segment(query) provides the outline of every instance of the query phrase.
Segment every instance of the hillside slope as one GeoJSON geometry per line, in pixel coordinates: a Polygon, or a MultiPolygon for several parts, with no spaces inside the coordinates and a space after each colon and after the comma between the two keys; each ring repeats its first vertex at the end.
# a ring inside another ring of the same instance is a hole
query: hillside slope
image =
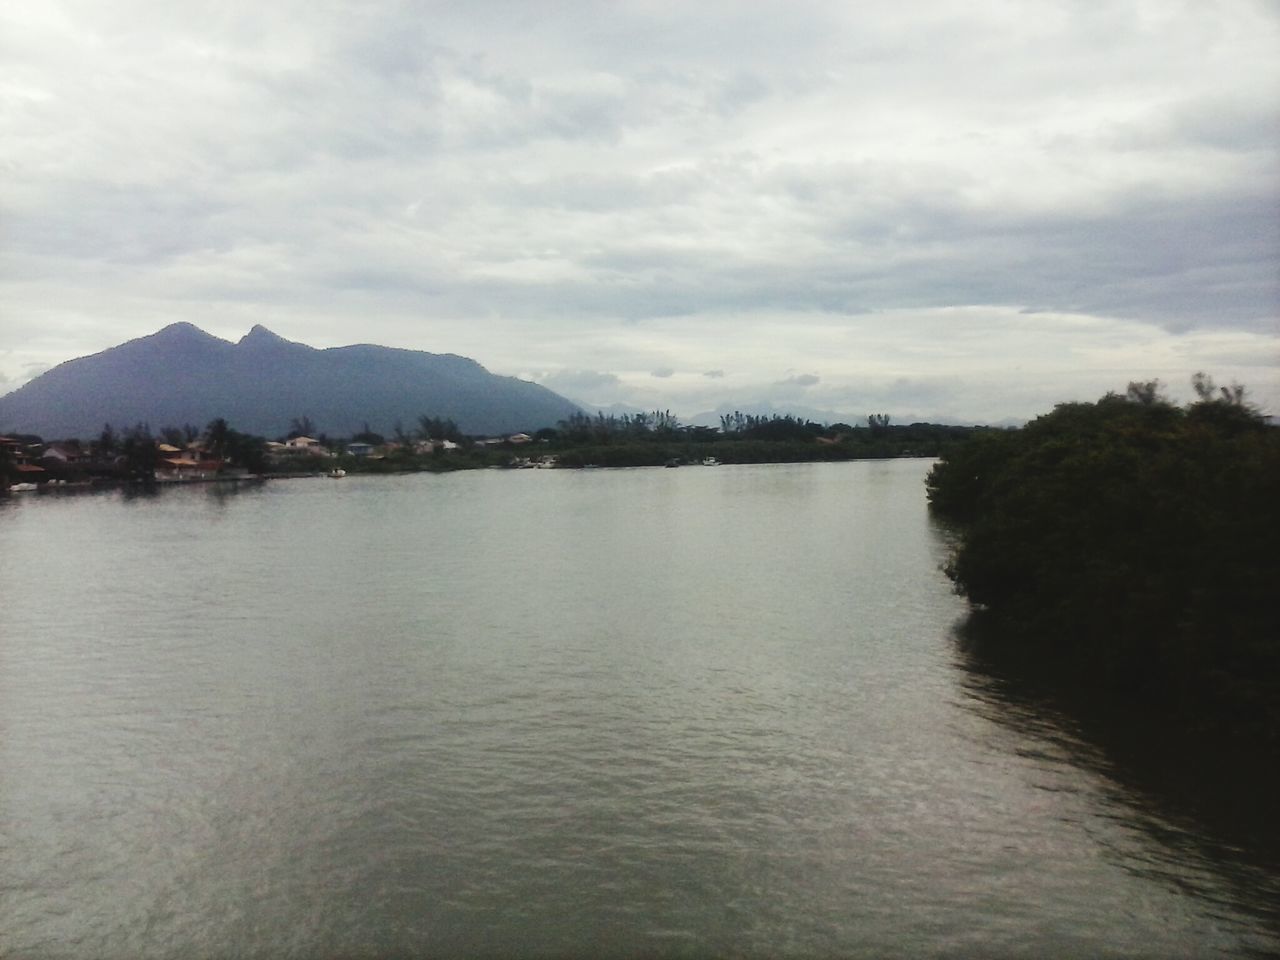
{"type": "Polygon", "coordinates": [[[317,431],[338,436],[359,432],[367,422],[373,430],[389,433],[397,421],[411,429],[421,414],[454,420],[465,433],[478,434],[530,431],[553,424],[578,410],[571,401],[533,383],[492,374],[473,359],[371,345],[319,349],[284,339],[257,325],[236,344],[217,338],[188,323],[175,323],[154,334],[60,365],[0,399],[0,432],[36,433],[46,438],[95,436],[107,421],[120,428],[142,422],[156,429],[166,425],[203,424],[216,417],[226,418],[236,429],[269,437],[284,433],[294,418],[309,417],[317,431]]]}

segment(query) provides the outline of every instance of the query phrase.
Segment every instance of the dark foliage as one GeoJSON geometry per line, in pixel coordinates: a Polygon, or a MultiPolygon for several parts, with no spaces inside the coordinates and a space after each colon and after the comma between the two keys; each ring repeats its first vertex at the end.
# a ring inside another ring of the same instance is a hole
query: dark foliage
{"type": "Polygon", "coordinates": [[[119,443],[121,458],[121,465],[125,478],[131,482],[149,485],[155,481],[156,468],[159,461],[159,454],[149,426],[144,423],[138,423],[124,433],[119,443]]]}
{"type": "Polygon", "coordinates": [[[1186,409],[1167,403],[1153,384],[1132,384],[1125,395],[1109,394],[1096,403],[1064,404],[1018,431],[987,431],[947,453],[927,479],[933,512],[956,525],[960,541],[947,571],[959,589],[998,630],[988,631],[1106,692],[1157,701],[1193,724],[1220,723],[1271,739],[1280,737],[1280,619],[1274,593],[1280,574],[1276,542],[1280,513],[1275,484],[1280,474],[1280,432],[1245,404],[1240,390],[1210,393],[1186,409]]]}
{"type": "Polygon", "coordinates": [[[260,474],[266,470],[265,440],[261,437],[243,433],[229,427],[223,435],[222,449],[224,454],[231,464],[245,468],[249,473],[260,474]]]}
{"type": "Polygon", "coordinates": [[[434,417],[423,414],[418,417],[418,435],[421,440],[462,442],[465,438],[454,419],[434,417]]]}
{"type": "Polygon", "coordinates": [[[592,463],[600,466],[657,465],[671,459],[695,460],[711,456],[728,463],[787,462],[886,458],[904,456],[935,456],[974,432],[975,428],[924,423],[890,427],[888,415],[873,415],[874,429],[843,424],[825,425],[788,415],[755,415],[738,412],[722,415],[720,428],[685,425],[667,410],[619,416],[577,414],[559,422],[557,429],[540,431],[537,439],[546,440],[566,467],[592,463]]]}
{"type": "Polygon", "coordinates": [[[383,435],[376,432],[371,429],[369,423],[365,422],[361,431],[352,435],[352,441],[361,443],[365,443],[375,446],[381,446],[385,441],[383,435]]]}

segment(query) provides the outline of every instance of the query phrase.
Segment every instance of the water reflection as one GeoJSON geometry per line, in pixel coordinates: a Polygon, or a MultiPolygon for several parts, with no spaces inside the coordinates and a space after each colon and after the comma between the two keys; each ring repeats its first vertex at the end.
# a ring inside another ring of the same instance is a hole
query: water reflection
{"type": "Polygon", "coordinates": [[[466,955],[619,956],[1235,956],[1280,948],[1280,938],[1250,912],[1275,889],[1266,869],[1248,898],[1247,856],[1233,868],[1182,851],[1198,832],[1124,778],[1113,753],[1076,718],[964,650],[960,668],[946,638],[962,606],[939,573],[946,532],[930,527],[920,489],[926,465],[900,462],[659,471],[505,471],[166,489],[152,499],[32,497],[0,518],[0,556],[23,558],[5,569],[0,655],[0,954],[80,957],[466,955]]]}
{"type": "MultiPolygon", "coordinates": [[[[991,722],[1006,739],[1007,747],[1022,756],[1035,755],[1038,763],[1064,764],[1088,776],[1095,786],[1092,799],[1097,817],[1117,830],[1097,832],[1093,840],[1127,871],[1221,908],[1216,914],[1226,925],[1228,913],[1242,912],[1254,916],[1280,939],[1280,834],[1274,814],[1277,774],[1272,758],[1183,733],[1178,735],[1133,705],[1105,704],[1018,657],[1008,639],[979,617],[958,621],[954,630],[965,708],[991,722]]],[[[1252,944],[1258,955],[1274,955],[1280,940],[1252,944]]]]}

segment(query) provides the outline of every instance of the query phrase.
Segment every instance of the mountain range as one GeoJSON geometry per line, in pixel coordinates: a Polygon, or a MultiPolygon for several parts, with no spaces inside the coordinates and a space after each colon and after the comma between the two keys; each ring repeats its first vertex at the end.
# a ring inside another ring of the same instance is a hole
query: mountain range
{"type": "Polygon", "coordinates": [[[92,355],[64,362],[0,399],[0,432],[37,434],[47,439],[96,436],[108,422],[118,429],[145,422],[153,429],[191,424],[201,427],[221,416],[236,430],[271,437],[285,434],[294,419],[309,418],[316,432],[347,437],[366,428],[389,434],[397,422],[412,430],[421,415],[453,420],[467,434],[500,434],[549,427],[580,409],[573,402],[535,383],[493,374],[470,358],[364,344],[322,349],[283,339],[259,324],[236,343],[218,338],[189,323],[175,323],[151,334],[92,355]]]}

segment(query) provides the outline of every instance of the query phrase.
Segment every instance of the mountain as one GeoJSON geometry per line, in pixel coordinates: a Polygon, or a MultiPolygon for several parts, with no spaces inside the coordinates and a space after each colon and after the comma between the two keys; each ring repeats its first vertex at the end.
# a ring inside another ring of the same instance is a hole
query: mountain
{"type": "Polygon", "coordinates": [[[272,437],[286,433],[293,418],[309,417],[317,431],[344,437],[363,430],[366,421],[373,430],[389,434],[397,421],[412,430],[421,414],[454,420],[466,434],[500,434],[549,427],[579,409],[570,401],[537,384],[492,374],[469,358],[363,344],[321,349],[284,339],[257,325],[236,344],[217,338],[188,323],[175,323],[157,332],[92,355],[65,362],[0,399],[0,432],[36,433],[47,439],[96,436],[107,422],[119,429],[143,422],[156,429],[190,423],[201,427],[220,416],[239,431],[272,437]]]}

